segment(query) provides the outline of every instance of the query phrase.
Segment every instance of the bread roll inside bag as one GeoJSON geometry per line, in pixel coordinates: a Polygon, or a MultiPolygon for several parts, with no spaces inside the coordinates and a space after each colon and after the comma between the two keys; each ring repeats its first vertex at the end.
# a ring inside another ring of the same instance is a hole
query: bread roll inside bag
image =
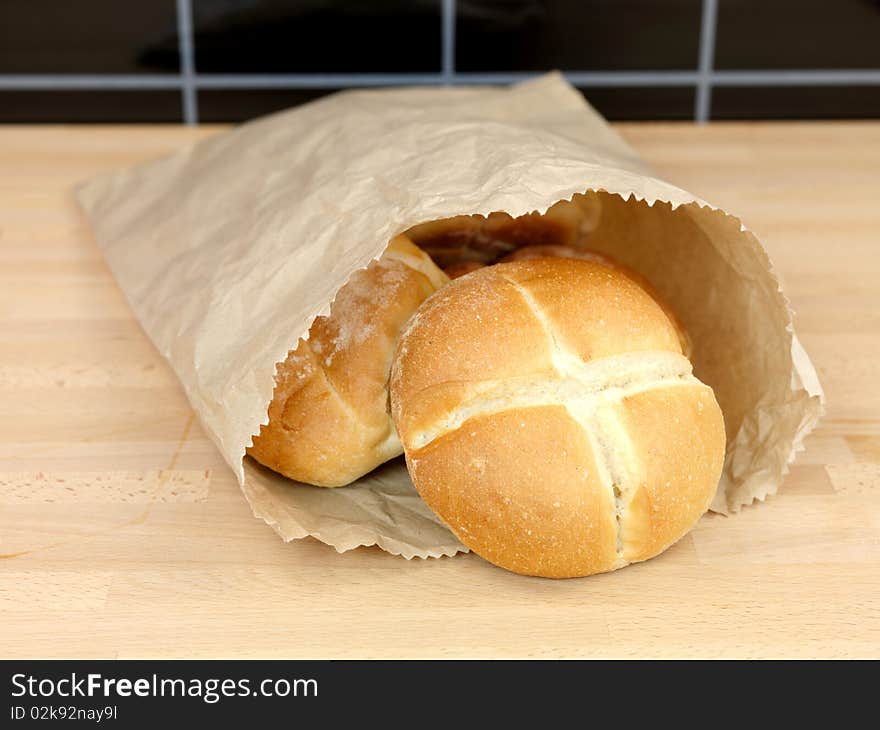
{"type": "Polygon", "coordinates": [[[312,536],[342,551],[373,544],[406,558],[450,555],[465,549],[418,498],[400,458],[346,487],[328,490],[296,484],[245,458],[245,450],[266,420],[276,364],[282,362],[352,274],[380,256],[391,237],[418,223],[463,214],[540,212],[574,194],[600,190],[601,215],[589,246],[645,276],[680,318],[690,337],[695,376],[712,387],[723,411],[728,442],[724,471],[711,509],[727,513],[774,493],[823,409],[823,394],[812,364],[795,336],[790,310],[764,249],[739,219],[660,179],[561,76],[553,73],[509,88],[416,88],[348,91],[220,133],[172,156],[88,181],[76,190],[99,245],[141,325],[175,371],[204,428],[235,473],[252,508],[286,540],[312,536]]]}

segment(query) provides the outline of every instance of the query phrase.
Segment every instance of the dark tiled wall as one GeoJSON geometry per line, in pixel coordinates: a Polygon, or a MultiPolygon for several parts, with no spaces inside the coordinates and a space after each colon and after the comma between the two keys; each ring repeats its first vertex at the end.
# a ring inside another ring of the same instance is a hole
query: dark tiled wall
{"type": "Polygon", "coordinates": [[[702,0],[548,0],[541,2],[530,0],[464,0],[458,4],[457,23],[456,66],[460,71],[539,71],[551,68],[586,70],[637,70],[694,69],[697,63],[702,0]]]}
{"type": "Polygon", "coordinates": [[[436,0],[401,2],[376,1],[356,2],[267,0],[234,2],[227,0],[196,0],[193,7],[196,44],[195,66],[204,73],[323,73],[413,72],[439,72],[441,58],[441,4],[436,0]]]}
{"type": "Polygon", "coordinates": [[[10,123],[56,123],[135,122],[156,123],[181,121],[181,94],[175,90],[20,90],[0,91],[0,121],[10,123]]]}
{"type": "Polygon", "coordinates": [[[333,92],[337,89],[246,89],[224,90],[207,89],[199,92],[199,116],[201,121],[212,122],[242,121],[278,111],[307,102],[333,92]]]}
{"type": "Polygon", "coordinates": [[[659,120],[692,120],[694,115],[695,91],[693,87],[642,86],[638,87],[592,87],[578,86],[592,105],[610,119],[642,121],[659,120]]]}
{"type": "MultiPolygon", "coordinates": [[[[139,74],[154,73],[158,70],[145,64],[142,57],[144,49],[164,39],[176,39],[177,20],[174,0],[149,0],[145,2],[127,2],[123,0],[0,0],[0,74],[139,74]]],[[[177,56],[175,47],[174,66],[160,69],[170,73],[177,73],[177,56]]]]}
{"type": "Polygon", "coordinates": [[[566,71],[597,108],[611,119],[693,119],[701,97],[712,119],[880,117],[880,0],[617,0],[150,0],[144,3],[115,0],[0,0],[0,122],[183,121],[182,86],[191,83],[200,121],[239,121],[297,104],[353,83],[501,83],[555,67],[566,71]],[[178,9],[190,10],[196,76],[189,81],[182,76],[178,9]],[[703,17],[717,21],[711,67],[699,74],[703,17]],[[792,70],[834,70],[834,77],[809,75],[792,80],[779,75],[792,70]]]}
{"type": "Polygon", "coordinates": [[[723,0],[719,4],[715,67],[719,69],[776,69],[809,68],[839,69],[880,68],[880,0],[723,0]]]}

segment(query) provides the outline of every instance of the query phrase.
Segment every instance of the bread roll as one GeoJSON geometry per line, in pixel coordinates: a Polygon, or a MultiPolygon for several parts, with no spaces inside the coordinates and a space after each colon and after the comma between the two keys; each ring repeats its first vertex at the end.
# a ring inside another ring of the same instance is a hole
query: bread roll
{"type": "Polygon", "coordinates": [[[420,496],[468,548],[495,564],[521,574],[561,578],[609,571],[655,556],[684,535],[706,510],[719,481],[725,447],[723,418],[711,389],[694,377],[673,324],[651,296],[619,269],[575,259],[544,258],[489,266],[451,283],[425,302],[400,341],[391,378],[391,410],[404,447],[409,471],[420,496]]]}
{"type": "Polygon", "coordinates": [[[292,479],[319,486],[332,487],[346,485],[403,451],[388,411],[388,376],[397,340],[409,318],[423,300],[449,280],[427,256],[402,235],[393,240],[381,258],[355,274],[338,293],[327,317],[318,317],[310,328],[308,340],[302,340],[277,368],[275,390],[268,410],[269,422],[260,431],[248,453],[260,463],[292,479]]]}
{"type": "MultiPolygon", "coordinates": [[[[676,315],[656,293],[655,289],[645,277],[605,255],[589,250],[570,246],[552,245],[530,246],[519,249],[501,259],[498,263],[529,260],[550,257],[579,259],[592,262],[619,269],[627,276],[641,286],[662,308],[676,329],[684,355],[689,358],[691,350],[690,342],[686,332],[676,315]]],[[[454,275],[450,274],[451,279],[469,272],[463,271],[454,275]]]]}
{"type": "Polygon", "coordinates": [[[595,192],[555,203],[545,214],[532,213],[514,218],[503,212],[492,213],[487,217],[477,215],[460,216],[423,223],[412,228],[406,233],[415,244],[424,250],[443,269],[466,263],[491,264],[521,247],[556,245],[583,248],[587,239],[598,223],[600,211],[599,199],[595,192]]]}

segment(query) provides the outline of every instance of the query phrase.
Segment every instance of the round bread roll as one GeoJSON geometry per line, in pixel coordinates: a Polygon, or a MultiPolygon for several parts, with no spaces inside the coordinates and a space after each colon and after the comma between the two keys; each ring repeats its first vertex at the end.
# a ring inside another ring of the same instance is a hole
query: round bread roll
{"type": "Polygon", "coordinates": [[[330,488],[348,484],[403,451],[388,411],[388,378],[396,343],[406,323],[423,300],[449,280],[427,256],[402,235],[394,238],[380,259],[354,274],[338,293],[328,316],[317,318],[304,338],[277,368],[275,390],[268,411],[269,422],[254,439],[248,453],[260,463],[294,480],[330,488]]]}
{"type": "Polygon", "coordinates": [[[556,578],[582,576],[612,570],[653,557],[683,536],[706,510],[718,484],[725,450],[725,431],[721,412],[711,389],[694,377],[673,324],[655,300],[621,270],[590,262],[564,258],[543,258],[486,267],[450,283],[422,305],[401,339],[390,379],[392,412],[414,484],[422,498],[466,546],[492,563],[518,573],[556,578]]]}
{"type": "MultiPolygon", "coordinates": [[[[518,249],[500,260],[499,263],[503,263],[549,257],[580,259],[619,269],[651,295],[662,308],[675,327],[678,334],[683,353],[686,357],[690,357],[691,347],[690,342],[686,332],[673,311],[656,294],[655,290],[645,277],[605,255],[589,250],[570,246],[554,245],[530,246],[518,249]]],[[[463,271],[454,275],[450,273],[450,278],[456,278],[470,271],[463,271]]]]}

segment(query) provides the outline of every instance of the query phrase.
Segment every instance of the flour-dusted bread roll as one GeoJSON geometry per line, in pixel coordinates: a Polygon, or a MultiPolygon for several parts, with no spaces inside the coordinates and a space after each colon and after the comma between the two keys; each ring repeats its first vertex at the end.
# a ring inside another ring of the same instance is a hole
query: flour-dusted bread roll
{"type": "Polygon", "coordinates": [[[338,293],[329,316],[317,318],[310,329],[308,340],[302,340],[277,369],[275,390],[268,410],[269,422],[260,431],[248,453],[260,463],[292,479],[319,486],[332,487],[346,485],[403,451],[388,411],[388,378],[397,339],[411,316],[423,300],[449,280],[430,259],[404,236],[395,237],[381,258],[355,274],[338,293]]]}
{"type": "Polygon", "coordinates": [[[644,289],[618,269],[575,259],[544,258],[486,267],[450,283],[422,305],[400,341],[391,379],[392,411],[413,481],[422,498],[468,548],[495,564],[518,573],[550,577],[573,577],[608,571],[655,556],[683,536],[706,510],[719,480],[725,448],[724,420],[711,389],[694,377],[676,331],[663,309],[644,289]]]}

